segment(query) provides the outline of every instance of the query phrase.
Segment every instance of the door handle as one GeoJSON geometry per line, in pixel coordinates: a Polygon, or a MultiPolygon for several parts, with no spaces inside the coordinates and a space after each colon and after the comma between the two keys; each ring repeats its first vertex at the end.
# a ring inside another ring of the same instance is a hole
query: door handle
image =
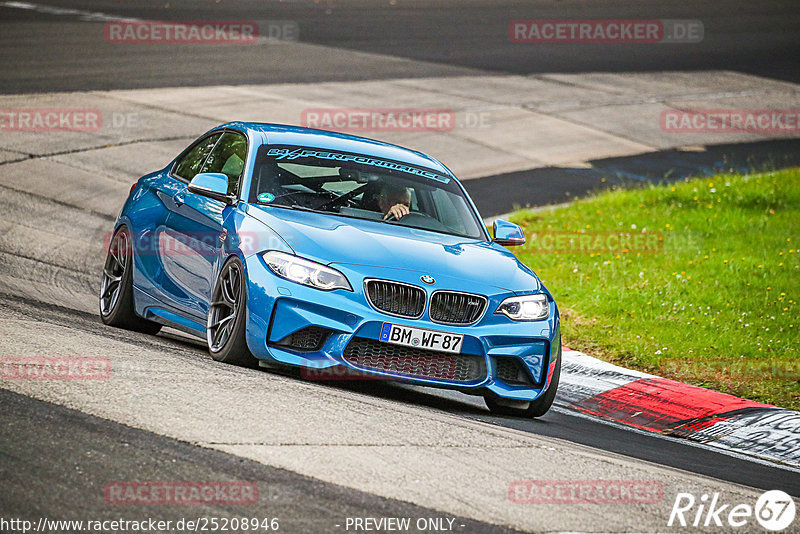
{"type": "Polygon", "coordinates": [[[180,206],[185,203],[186,194],[185,191],[181,191],[173,196],[174,203],[178,206],[180,206]]]}

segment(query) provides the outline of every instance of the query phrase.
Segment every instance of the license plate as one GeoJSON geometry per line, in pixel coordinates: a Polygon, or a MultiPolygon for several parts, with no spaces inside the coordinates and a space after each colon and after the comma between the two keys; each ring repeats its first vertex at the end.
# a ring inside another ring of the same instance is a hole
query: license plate
{"type": "Polygon", "coordinates": [[[463,335],[425,329],[408,327],[389,323],[383,323],[380,337],[380,341],[393,344],[451,353],[460,353],[463,339],[463,335]]]}

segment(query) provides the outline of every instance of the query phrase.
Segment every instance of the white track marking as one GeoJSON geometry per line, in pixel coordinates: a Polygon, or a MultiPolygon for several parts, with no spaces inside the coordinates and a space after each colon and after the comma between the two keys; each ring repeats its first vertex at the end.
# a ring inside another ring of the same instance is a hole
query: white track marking
{"type": "Polygon", "coordinates": [[[74,16],[83,21],[97,22],[118,21],[123,21],[134,22],[139,21],[142,19],[131,18],[127,18],[109,14],[69,8],[64,8],[26,2],[8,1],[0,2],[0,7],[20,9],[27,10],[54,16],[74,16]]]}
{"type": "Polygon", "coordinates": [[[553,406],[551,409],[556,412],[562,414],[581,418],[597,422],[630,432],[666,440],[688,446],[706,450],[738,459],[763,465],[787,471],[793,473],[800,474],[800,468],[763,459],[749,455],[736,452],[730,449],[718,447],[682,438],[660,434],[643,430],[609,420],[602,419],[566,408],[562,406],[553,406]]]}
{"type": "MultiPolygon", "coordinates": [[[[769,446],[763,451],[743,452],[736,446],[755,441],[761,444],[773,444],[772,448],[795,442],[800,434],[800,423],[790,424],[787,420],[794,422],[800,420],[800,413],[790,410],[766,408],[762,411],[736,416],[716,423],[687,437],[669,437],[693,445],[701,444],[706,448],[737,457],[800,472],[796,454],[789,450],[770,452],[769,446]]],[[[564,350],[561,380],[555,402],[561,409],[573,413],[569,406],[591,397],[644,378],[658,378],[653,375],[623,368],[573,350],[564,350]]],[[[653,435],[665,436],[615,423],[614,425],[653,435]]],[[[584,414],[579,415],[608,423],[609,421],[584,414]]]]}

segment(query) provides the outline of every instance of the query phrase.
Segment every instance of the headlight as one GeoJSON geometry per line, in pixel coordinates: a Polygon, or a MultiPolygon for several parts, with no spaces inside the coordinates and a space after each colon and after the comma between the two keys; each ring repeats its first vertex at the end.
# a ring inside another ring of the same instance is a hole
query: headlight
{"type": "Polygon", "coordinates": [[[269,268],[277,275],[285,279],[322,290],[346,289],[352,292],[352,288],[345,276],[340,272],[327,266],[286,253],[275,251],[266,251],[262,256],[269,268]]]}
{"type": "Polygon", "coordinates": [[[535,294],[523,296],[511,297],[504,300],[498,307],[495,313],[503,313],[511,319],[517,321],[526,321],[541,320],[547,318],[549,314],[549,304],[545,294],[535,294]]]}

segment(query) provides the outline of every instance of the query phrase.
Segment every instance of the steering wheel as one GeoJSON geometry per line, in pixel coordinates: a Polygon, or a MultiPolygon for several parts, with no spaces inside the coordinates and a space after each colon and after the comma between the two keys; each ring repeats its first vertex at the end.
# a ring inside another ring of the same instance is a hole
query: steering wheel
{"type": "Polygon", "coordinates": [[[413,222],[416,220],[423,221],[427,221],[432,220],[438,222],[435,218],[427,214],[420,212],[410,212],[398,219],[392,214],[385,221],[391,221],[398,222],[402,221],[407,223],[409,222],[413,222]]]}

